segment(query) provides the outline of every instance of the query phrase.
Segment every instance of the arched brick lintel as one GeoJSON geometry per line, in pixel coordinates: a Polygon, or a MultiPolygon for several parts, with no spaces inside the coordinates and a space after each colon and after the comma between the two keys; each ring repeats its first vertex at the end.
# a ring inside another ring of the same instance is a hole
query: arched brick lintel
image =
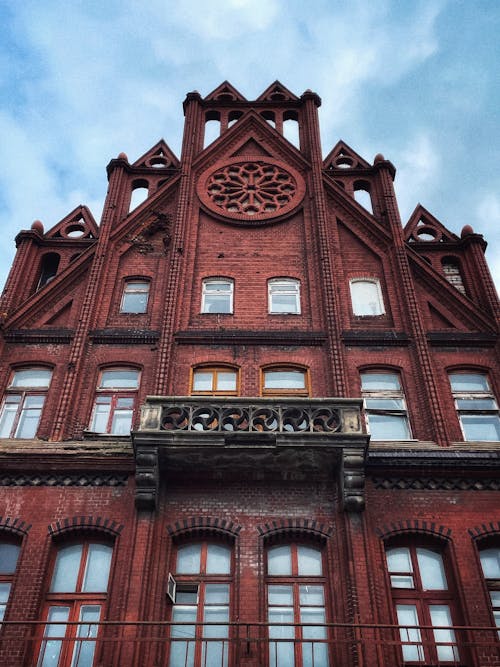
{"type": "Polygon", "coordinates": [[[75,532],[90,531],[102,533],[113,537],[117,537],[123,529],[123,525],[119,524],[115,521],[104,517],[82,516],[73,516],[54,522],[48,526],[48,532],[53,537],[57,537],[68,533],[75,532]]]}
{"type": "Polygon", "coordinates": [[[17,517],[16,518],[8,517],[0,517],[0,533],[7,533],[22,536],[26,535],[31,528],[31,524],[27,524],[26,522],[17,517]]]}
{"type": "Polygon", "coordinates": [[[227,539],[235,540],[241,530],[241,526],[229,520],[216,517],[210,517],[198,516],[176,522],[167,526],[168,534],[175,540],[179,538],[208,535],[223,536],[227,539]]]}
{"type": "Polygon", "coordinates": [[[408,520],[395,523],[387,524],[381,528],[376,530],[377,535],[384,541],[399,535],[409,535],[414,534],[430,536],[443,540],[450,541],[452,532],[450,528],[431,522],[416,520],[408,520]]]}
{"type": "Polygon", "coordinates": [[[491,523],[478,525],[468,530],[469,535],[471,536],[473,540],[478,541],[488,537],[496,536],[496,537],[500,538],[500,522],[489,522],[491,523]]]}
{"type": "Polygon", "coordinates": [[[271,541],[283,539],[295,539],[306,536],[321,542],[325,542],[333,533],[333,527],[308,519],[289,519],[287,520],[275,521],[264,524],[257,527],[261,537],[266,541],[271,541]]]}

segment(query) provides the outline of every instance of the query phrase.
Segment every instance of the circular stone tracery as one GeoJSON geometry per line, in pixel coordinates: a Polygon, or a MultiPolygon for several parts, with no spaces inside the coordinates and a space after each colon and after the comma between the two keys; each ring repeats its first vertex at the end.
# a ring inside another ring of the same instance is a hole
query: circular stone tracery
{"type": "Polygon", "coordinates": [[[304,189],[302,178],[277,164],[255,160],[232,163],[217,168],[200,181],[199,192],[202,201],[213,211],[235,221],[256,222],[283,215],[291,210],[301,202],[304,189]]]}

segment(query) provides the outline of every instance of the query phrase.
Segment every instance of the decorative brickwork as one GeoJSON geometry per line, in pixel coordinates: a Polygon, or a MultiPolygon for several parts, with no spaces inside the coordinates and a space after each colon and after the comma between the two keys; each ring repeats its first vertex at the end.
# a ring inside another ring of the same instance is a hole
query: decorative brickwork
{"type": "Polygon", "coordinates": [[[323,541],[331,537],[333,533],[333,527],[313,520],[307,519],[292,518],[287,520],[275,521],[257,526],[257,530],[264,540],[270,542],[284,538],[289,539],[296,539],[302,536],[307,536],[311,538],[323,541]]]}
{"type": "Polygon", "coordinates": [[[57,537],[71,532],[88,531],[96,531],[117,537],[122,531],[124,526],[108,518],[88,516],[75,516],[73,517],[64,519],[56,522],[48,526],[48,532],[53,537],[57,537]]]}
{"type": "Polygon", "coordinates": [[[201,516],[197,517],[192,517],[167,525],[167,529],[168,533],[174,540],[187,537],[199,537],[205,535],[212,535],[225,536],[234,539],[238,536],[241,530],[241,526],[229,520],[225,519],[210,517],[201,516]]]}
{"type": "Polygon", "coordinates": [[[433,522],[429,522],[412,519],[391,524],[389,525],[384,525],[382,529],[376,528],[375,532],[381,539],[386,540],[397,535],[408,534],[415,534],[430,535],[448,540],[451,539],[452,533],[451,529],[433,522]]]}
{"type": "Polygon", "coordinates": [[[0,531],[4,533],[11,533],[17,535],[27,535],[31,527],[31,525],[17,517],[16,518],[8,517],[0,517],[0,531]]]}
{"type": "Polygon", "coordinates": [[[500,491],[500,479],[496,478],[473,478],[447,477],[417,478],[391,477],[385,478],[373,477],[374,488],[387,490],[392,489],[410,490],[451,491],[457,490],[464,491],[500,491]]]}

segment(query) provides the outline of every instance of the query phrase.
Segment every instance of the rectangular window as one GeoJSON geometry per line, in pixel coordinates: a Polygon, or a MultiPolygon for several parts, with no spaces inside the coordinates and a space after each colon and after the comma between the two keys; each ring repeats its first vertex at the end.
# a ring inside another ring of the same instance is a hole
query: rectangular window
{"type": "Polygon", "coordinates": [[[112,369],[101,372],[99,383],[96,393],[90,427],[91,431],[97,433],[106,433],[116,435],[129,435],[132,426],[136,395],[136,390],[139,385],[139,371],[134,369],[112,369]]]}
{"type": "Polygon", "coordinates": [[[284,395],[293,394],[299,396],[305,396],[309,395],[307,380],[307,374],[305,370],[283,367],[277,368],[263,369],[263,378],[262,395],[284,395]]]}
{"type": "Polygon", "coordinates": [[[44,368],[29,368],[15,371],[5,395],[0,413],[0,438],[23,438],[27,439],[36,437],[37,432],[47,392],[51,379],[52,371],[44,368]]]}
{"type": "Polygon", "coordinates": [[[0,542],[0,623],[4,618],[6,609],[12,585],[12,581],[16,568],[20,550],[20,545],[9,542],[0,542]]]}
{"type": "Polygon", "coordinates": [[[368,419],[372,440],[407,440],[411,438],[405,400],[399,377],[396,373],[372,372],[361,373],[361,382],[362,394],[365,399],[368,419]]]}
{"type": "Polygon", "coordinates": [[[495,625],[499,630],[498,636],[500,640],[500,548],[496,547],[492,547],[481,550],[480,555],[480,559],[483,572],[487,585],[489,593],[493,617],[495,625]]]}
{"type": "Polygon", "coordinates": [[[449,378],[457,412],[461,425],[465,441],[500,441],[500,420],[497,402],[490,388],[486,375],[474,373],[450,373],[449,378]]]}
{"type": "Polygon", "coordinates": [[[352,279],[350,283],[351,298],[353,313],[357,316],[376,316],[384,314],[385,312],[381,288],[378,279],[352,279]]]}
{"type": "Polygon", "coordinates": [[[268,303],[269,313],[274,314],[300,314],[300,283],[298,280],[286,279],[273,279],[268,282],[268,303]]]}
{"type": "Polygon", "coordinates": [[[231,314],[233,311],[233,292],[234,284],[232,280],[212,278],[204,280],[202,287],[202,302],[201,313],[208,313],[231,314]]]}
{"type": "Polygon", "coordinates": [[[147,309],[150,285],[148,281],[131,281],[126,283],[123,292],[120,312],[125,313],[133,313],[138,314],[147,312],[147,309]]]}
{"type": "Polygon", "coordinates": [[[237,371],[222,367],[215,368],[204,367],[193,371],[192,382],[192,394],[209,395],[237,395],[237,382],[238,376],[237,371]]]}

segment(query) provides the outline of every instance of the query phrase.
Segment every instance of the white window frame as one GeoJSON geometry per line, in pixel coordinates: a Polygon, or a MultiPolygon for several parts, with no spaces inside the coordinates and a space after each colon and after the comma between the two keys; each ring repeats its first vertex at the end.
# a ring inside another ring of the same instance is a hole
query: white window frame
{"type": "Polygon", "coordinates": [[[275,278],[268,280],[268,310],[269,314],[285,315],[294,314],[301,314],[300,281],[299,279],[283,278],[275,278]],[[282,295],[295,297],[295,305],[293,310],[277,310],[275,305],[273,303],[273,296],[282,295]]]}
{"type": "Polygon", "coordinates": [[[498,406],[495,396],[492,391],[490,385],[487,375],[481,372],[450,371],[448,375],[456,409],[464,439],[464,441],[481,442],[496,442],[499,440],[471,438],[467,432],[466,422],[468,417],[479,420],[481,416],[493,418],[496,416],[497,430],[500,430],[500,418],[498,406]],[[482,378],[484,381],[484,390],[458,389],[453,386],[453,376],[482,378]],[[465,407],[460,405],[460,401],[468,401],[471,405],[465,407]],[[484,408],[484,402],[491,402],[491,408],[484,408]],[[479,402],[483,402],[483,406],[479,407],[479,402]],[[474,402],[478,404],[474,408],[474,402]]]}
{"type": "Polygon", "coordinates": [[[364,277],[350,279],[350,289],[351,303],[353,314],[357,317],[377,317],[385,314],[385,306],[380,281],[378,278],[364,277]],[[367,304],[365,299],[363,299],[361,294],[356,294],[359,284],[369,284],[375,286],[376,294],[376,308],[377,312],[366,312],[367,309],[370,302],[367,304]]]}
{"type": "Polygon", "coordinates": [[[212,278],[207,278],[202,281],[202,293],[201,314],[233,314],[234,288],[234,280],[222,277],[210,277],[212,278]],[[207,309],[206,299],[207,295],[215,295],[227,297],[229,302],[229,311],[211,311],[207,309]],[[226,283],[227,287],[222,289],[207,291],[206,286],[214,283],[226,283]]]}
{"type": "Polygon", "coordinates": [[[141,279],[126,279],[123,290],[120,308],[120,313],[127,314],[142,314],[147,313],[150,289],[150,281],[146,279],[141,279]],[[146,296],[144,308],[143,310],[134,310],[126,309],[126,300],[128,295],[141,295],[141,294],[146,296]]]}
{"type": "MultiPolygon", "coordinates": [[[[362,388],[362,395],[365,401],[368,424],[370,424],[370,415],[377,416],[386,416],[389,418],[394,417],[399,419],[400,423],[404,425],[407,437],[400,438],[382,437],[375,437],[373,433],[371,440],[378,441],[405,441],[413,439],[408,414],[407,405],[399,373],[388,370],[377,370],[375,371],[364,371],[360,373],[362,388]],[[375,376],[378,375],[385,375],[390,376],[396,379],[400,389],[387,389],[379,388],[363,389],[363,378],[369,376],[375,376]],[[400,403],[401,408],[387,408],[375,407],[369,402],[375,403],[375,401],[396,401],[400,403]]],[[[369,431],[373,429],[373,421],[369,431]]]]}

